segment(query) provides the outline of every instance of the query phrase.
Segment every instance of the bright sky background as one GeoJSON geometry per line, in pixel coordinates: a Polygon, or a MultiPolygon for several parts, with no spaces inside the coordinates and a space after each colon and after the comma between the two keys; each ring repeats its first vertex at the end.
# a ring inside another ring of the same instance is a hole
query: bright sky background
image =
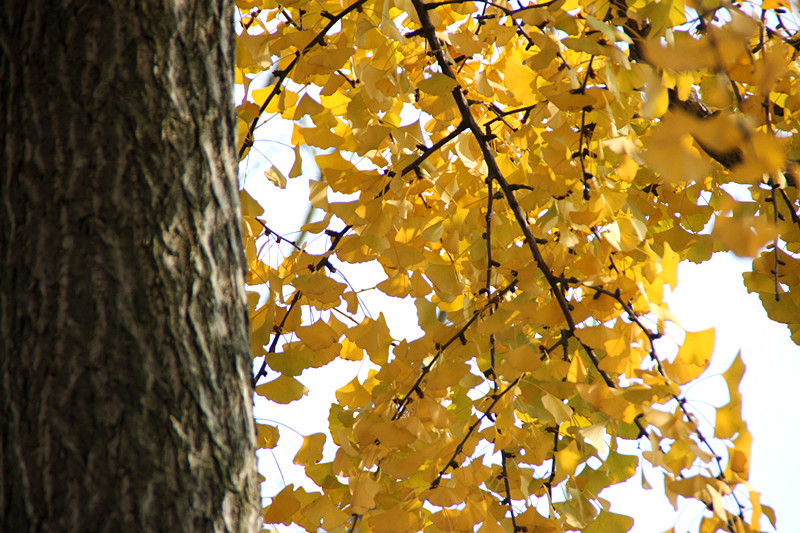
{"type": "MultiPolygon", "coordinates": [[[[800,387],[800,348],[790,340],[788,327],[769,321],[756,295],[746,293],[740,274],[749,268],[750,261],[727,254],[717,254],[702,265],[682,264],[679,269],[679,285],[669,300],[671,309],[686,330],[695,331],[715,327],[717,342],[711,365],[702,381],[686,391],[686,396],[694,412],[706,417],[713,416],[707,405],[721,406],[727,402],[727,388],[719,374],[726,370],[740,349],[747,369],[741,387],[744,415],[754,439],[751,461],[751,483],[762,495],[762,503],[773,507],[778,515],[779,531],[800,531],[800,515],[794,482],[800,479],[800,462],[794,457],[800,438],[800,430],[792,413],[797,407],[796,388],[800,387]]],[[[336,361],[323,368],[308,370],[299,378],[310,391],[309,396],[285,407],[260,400],[256,401],[256,417],[259,422],[279,423],[281,440],[276,451],[260,451],[259,469],[267,479],[263,489],[266,496],[274,495],[286,484],[302,485],[308,490],[318,490],[291,461],[305,435],[326,431],[329,404],[335,402],[334,391],[366,370],[363,364],[336,361]]],[[[263,217],[269,227],[285,237],[294,238],[306,215],[309,177],[316,178],[312,154],[304,152],[304,175],[289,181],[286,189],[280,190],[263,179],[263,171],[275,164],[287,175],[294,161],[288,131],[275,123],[259,128],[259,140],[241,173],[246,189],[267,209],[263,217]]],[[[612,502],[611,510],[635,517],[634,533],[664,532],[674,526],[676,532],[697,531],[702,510],[682,503],[676,513],[663,495],[658,474],[648,471],[644,473],[653,490],[643,490],[640,472],[625,484],[603,492],[602,497],[612,502]]],[[[411,302],[385,296],[376,290],[363,295],[373,317],[383,310],[394,337],[416,337],[416,310],[411,302]]],[[[347,280],[359,287],[369,287],[385,279],[380,268],[346,265],[347,280]]],[[[333,445],[326,445],[324,460],[332,460],[333,445]]],[[[278,531],[289,531],[287,527],[279,526],[278,531]]],[[[333,230],[342,229],[333,222],[333,230]]]]}

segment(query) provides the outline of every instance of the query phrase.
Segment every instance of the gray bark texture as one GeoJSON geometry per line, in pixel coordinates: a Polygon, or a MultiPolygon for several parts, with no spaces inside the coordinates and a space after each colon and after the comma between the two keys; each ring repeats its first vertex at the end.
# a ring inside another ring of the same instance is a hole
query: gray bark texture
{"type": "Polygon", "coordinates": [[[120,0],[110,1],[28,0],[0,2],[0,329],[0,532],[163,531],[259,531],[260,507],[256,469],[251,376],[234,146],[232,1],[189,0],[120,0]]]}

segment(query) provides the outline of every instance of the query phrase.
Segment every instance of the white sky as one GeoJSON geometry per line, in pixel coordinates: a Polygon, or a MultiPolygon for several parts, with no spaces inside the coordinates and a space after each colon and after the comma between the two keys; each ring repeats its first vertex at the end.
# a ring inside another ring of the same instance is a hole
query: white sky
{"type": "MultiPolygon", "coordinates": [[[[712,412],[705,405],[722,406],[727,400],[727,388],[719,374],[726,369],[740,349],[747,369],[741,387],[744,415],[754,439],[751,461],[751,482],[762,494],[762,503],[774,507],[778,515],[779,531],[800,531],[800,512],[797,508],[794,481],[800,479],[800,464],[793,456],[800,439],[800,430],[791,415],[797,402],[795,392],[800,374],[800,348],[790,340],[788,327],[769,321],[757,297],[746,292],[740,275],[751,263],[729,254],[718,254],[702,265],[682,264],[679,269],[679,285],[669,301],[671,309],[688,331],[696,331],[715,326],[717,343],[711,366],[702,382],[687,390],[688,405],[706,417],[712,412]]],[[[365,368],[357,363],[336,361],[325,368],[305,371],[299,379],[311,390],[308,397],[285,407],[260,400],[256,404],[256,417],[260,422],[273,421],[281,424],[281,442],[276,450],[260,452],[260,471],[268,480],[264,487],[264,495],[275,495],[286,483],[303,484],[309,491],[315,487],[304,478],[302,469],[292,464],[292,459],[301,442],[300,437],[287,426],[304,435],[326,431],[329,404],[335,401],[334,392],[365,368]]],[[[268,226],[286,237],[295,238],[306,213],[308,193],[307,177],[316,175],[310,154],[304,154],[304,176],[291,180],[284,191],[273,186],[262,177],[269,164],[264,162],[265,157],[287,174],[294,160],[288,132],[271,124],[259,130],[269,130],[272,141],[258,141],[247,163],[245,187],[266,209],[264,216],[268,226]]],[[[603,491],[602,497],[611,501],[613,511],[634,516],[634,533],[663,532],[674,526],[678,532],[697,530],[702,509],[684,505],[675,513],[659,488],[658,475],[647,471],[647,478],[654,489],[648,492],[641,488],[641,472],[624,485],[603,491]]],[[[416,310],[412,304],[371,291],[367,305],[374,316],[383,309],[393,336],[416,336],[416,310]]],[[[348,281],[357,281],[362,288],[385,279],[380,269],[354,268],[347,270],[348,281]]],[[[332,459],[332,446],[326,445],[326,460],[332,459]]]]}

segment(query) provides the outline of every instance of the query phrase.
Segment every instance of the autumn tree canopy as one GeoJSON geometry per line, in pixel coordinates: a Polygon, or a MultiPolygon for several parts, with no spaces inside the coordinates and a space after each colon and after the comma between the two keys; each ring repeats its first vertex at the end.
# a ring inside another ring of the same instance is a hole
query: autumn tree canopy
{"type": "MultiPolygon", "coordinates": [[[[800,111],[797,18],[786,2],[555,0],[546,2],[383,0],[238,0],[236,81],[246,90],[238,108],[239,157],[246,165],[261,125],[278,116],[292,123],[296,162],[287,177],[275,167],[265,174],[278,187],[301,174],[301,146],[315,147],[321,179],[310,183],[310,202],[320,215],[298,230],[328,242],[321,254],[271,230],[269,213],[243,192],[256,394],[286,404],[305,395],[301,372],[339,359],[368,361],[376,367],[364,381],[356,379],[337,392],[327,428],[306,437],[295,459],[320,489],[315,493],[287,485],[264,510],[265,524],[295,524],[307,530],[376,532],[626,531],[633,519],[610,512],[600,490],[628,479],[642,460],[664,471],[666,499],[696,498],[707,506],[700,531],[756,531],[776,518],[748,481],[751,436],[742,419],[738,387],[744,368],[739,357],[725,374],[731,401],[717,411],[713,425],[701,424],[683,392],[708,366],[715,340],[713,330],[688,332],[676,353],[666,353],[661,337],[674,318],[663,301],[681,261],[702,262],[719,250],[754,259],[744,281],[773,320],[786,324],[800,343],[800,216],[795,162],[800,111]],[[368,318],[340,272],[347,264],[373,261],[382,267],[386,278],[374,288],[392,297],[413,299],[423,336],[413,339],[391,338],[391,314],[368,318]],[[276,263],[263,250],[287,240],[294,250],[276,263]],[[321,461],[327,433],[337,446],[334,460],[321,461]],[[620,453],[623,443],[639,442],[641,456],[620,453]]],[[[260,446],[278,446],[278,428],[259,425],[260,446]]]]}

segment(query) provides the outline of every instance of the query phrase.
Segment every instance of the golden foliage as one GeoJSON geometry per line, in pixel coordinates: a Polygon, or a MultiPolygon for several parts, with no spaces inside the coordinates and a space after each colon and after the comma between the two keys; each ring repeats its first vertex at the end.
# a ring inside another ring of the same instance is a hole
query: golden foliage
{"type": "MultiPolygon", "coordinates": [[[[246,94],[237,109],[241,160],[253,150],[256,128],[272,115],[290,121],[296,161],[288,177],[273,166],[264,176],[279,188],[302,173],[301,145],[315,147],[322,180],[311,183],[310,203],[324,215],[301,231],[329,238],[327,252],[318,255],[289,240],[295,251],[278,261],[262,261],[263,238],[281,240],[260,218],[264,209],[243,191],[248,284],[265,286],[267,298],[250,298],[253,356],[262,358],[255,393],[275,402],[290,403],[308,392],[298,378],[304,369],[366,357],[378,370],[339,389],[329,420],[335,460],[322,462],[326,434],[308,435],[295,458],[322,492],[285,487],[264,511],[265,523],[296,524],[306,529],[387,533],[414,531],[626,531],[633,520],[611,512],[599,491],[633,476],[641,459],[663,470],[666,498],[696,498],[708,507],[700,530],[758,531],[760,516],[775,517],[748,482],[750,435],[742,419],[738,387],[744,368],[739,358],[725,375],[731,402],[718,410],[714,428],[702,429],[682,394],[707,368],[714,345],[714,331],[689,332],[674,358],[661,353],[659,340],[672,317],[664,301],[665,285],[674,288],[679,261],[703,261],[720,249],[755,258],[745,285],[758,293],[770,318],[787,324],[800,342],[800,225],[795,155],[799,112],[798,39],[787,31],[788,2],[739,3],[671,0],[554,0],[537,3],[401,0],[239,0],[236,78],[246,94]],[[364,318],[356,292],[333,276],[341,265],[375,261],[387,275],[375,288],[389,296],[414,299],[422,335],[414,340],[391,338],[391,316],[364,318]],[[640,440],[642,457],[618,453],[620,443],[640,440]],[[254,78],[269,71],[267,87],[250,90],[254,78]]],[[[276,446],[278,429],[262,424],[257,435],[260,447],[276,446]]]]}

